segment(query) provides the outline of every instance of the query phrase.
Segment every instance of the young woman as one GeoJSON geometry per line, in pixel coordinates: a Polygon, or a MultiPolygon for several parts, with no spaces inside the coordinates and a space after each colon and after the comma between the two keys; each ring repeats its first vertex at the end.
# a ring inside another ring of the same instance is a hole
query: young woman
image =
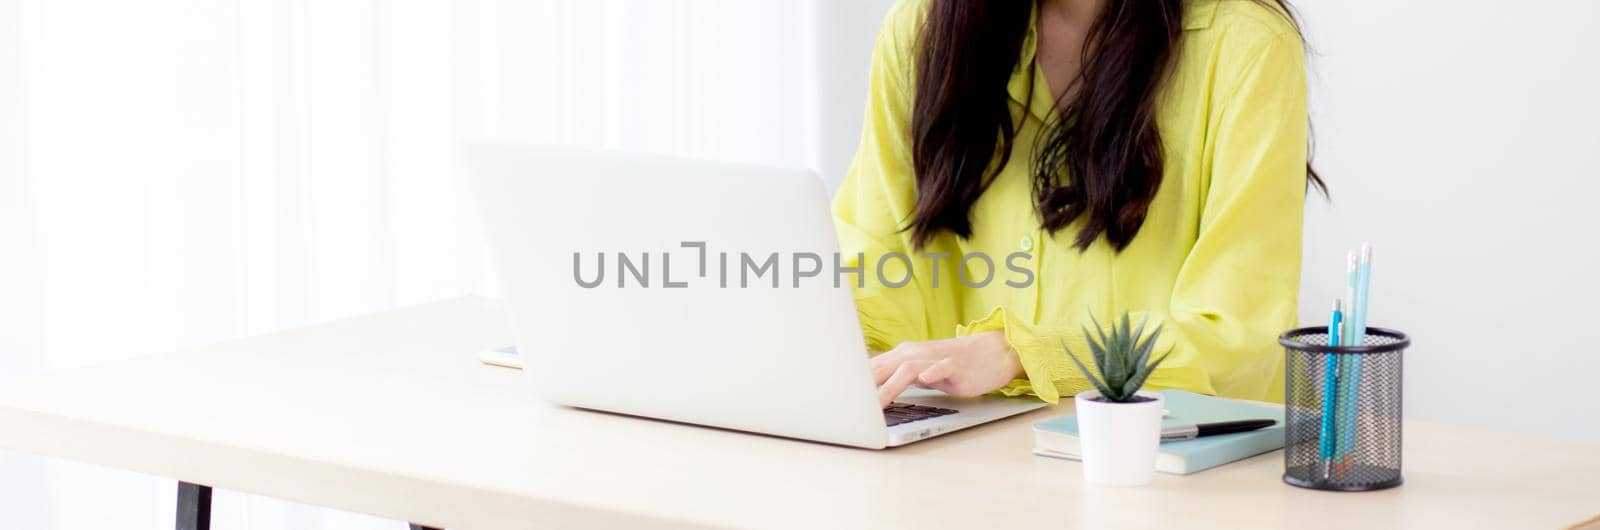
{"type": "Polygon", "coordinates": [[[1307,164],[1308,124],[1302,38],[1286,7],[1273,0],[902,0],[885,19],[874,51],[864,129],[859,150],[833,206],[847,265],[862,267],[855,297],[869,348],[884,404],[913,384],[965,396],[997,391],[1052,401],[1091,388],[1066,355],[1087,353],[1084,328],[1130,313],[1165,328],[1157,351],[1172,351],[1147,385],[1276,402],[1282,400],[1281,352],[1274,337],[1296,324],[1303,207],[1309,185],[1322,186],[1307,164]]]}

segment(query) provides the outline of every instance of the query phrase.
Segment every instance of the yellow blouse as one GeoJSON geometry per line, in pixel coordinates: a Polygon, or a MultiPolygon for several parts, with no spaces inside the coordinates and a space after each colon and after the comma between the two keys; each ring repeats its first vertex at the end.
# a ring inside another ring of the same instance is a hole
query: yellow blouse
{"type": "Polygon", "coordinates": [[[927,15],[924,0],[902,0],[883,21],[873,57],[864,126],[858,152],[832,205],[846,266],[863,266],[865,286],[855,285],[855,299],[869,349],[881,353],[904,341],[937,339],[1001,329],[1018,355],[1027,377],[1000,390],[1009,396],[1031,393],[1048,402],[1092,388],[1063,352],[1062,342],[1086,364],[1093,367],[1082,329],[1094,315],[1103,324],[1127,311],[1166,326],[1156,352],[1173,348],[1170,356],[1149,379],[1148,386],[1260,400],[1282,401],[1282,354],[1275,337],[1296,324],[1307,153],[1306,82],[1302,41],[1283,13],[1249,0],[1189,0],[1176,65],[1157,118],[1167,158],[1163,181],[1138,236],[1119,254],[1102,239],[1083,253],[1070,245],[1078,223],[1052,234],[1042,230],[1034,205],[1029,170],[1036,135],[1055,108],[1044,75],[1034,62],[1035,34],[1031,28],[1009,87],[1013,117],[1020,121],[1013,156],[971,210],[973,234],[967,239],[944,233],[923,249],[914,249],[904,223],[911,217],[916,192],[909,133],[917,33],[927,15]],[[957,278],[960,257],[977,253],[989,256],[993,269],[980,259],[966,260],[965,276],[957,278]],[[883,259],[895,252],[913,259],[883,259]],[[992,281],[977,287],[993,270],[992,281]]]}

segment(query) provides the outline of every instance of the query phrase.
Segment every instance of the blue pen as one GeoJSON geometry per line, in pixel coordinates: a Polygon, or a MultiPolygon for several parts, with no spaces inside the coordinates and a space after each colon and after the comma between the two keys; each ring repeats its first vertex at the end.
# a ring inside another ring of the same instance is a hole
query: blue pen
{"type": "MultiPolygon", "coordinates": [[[[1350,257],[1350,271],[1347,289],[1352,297],[1351,313],[1343,339],[1345,346],[1364,346],[1369,295],[1372,247],[1370,242],[1362,242],[1358,257],[1354,252],[1350,257]]],[[[1339,442],[1339,451],[1347,463],[1355,446],[1356,432],[1358,428],[1357,404],[1362,360],[1360,355],[1352,355],[1346,366],[1346,395],[1342,396],[1344,403],[1341,413],[1343,427],[1339,442]]]]}
{"type": "MultiPolygon", "coordinates": [[[[1336,442],[1335,423],[1337,391],[1338,355],[1330,353],[1325,355],[1325,362],[1321,425],[1319,444],[1319,453],[1322,463],[1322,473],[1325,479],[1331,475],[1331,462],[1333,458],[1336,442]]],[[[1333,346],[1340,345],[1340,333],[1343,322],[1340,299],[1335,299],[1328,328],[1328,345],[1333,346]]]]}

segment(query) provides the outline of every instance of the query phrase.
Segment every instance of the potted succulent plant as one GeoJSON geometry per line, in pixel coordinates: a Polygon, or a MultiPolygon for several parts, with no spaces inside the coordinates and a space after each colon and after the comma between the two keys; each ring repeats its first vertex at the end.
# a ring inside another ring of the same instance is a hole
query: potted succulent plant
{"type": "Polygon", "coordinates": [[[1090,371],[1062,341],[1063,348],[1096,390],[1079,393],[1075,398],[1081,453],[1085,478],[1090,483],[1121,486],[1141,485],[1152,481],[1160,437],[1164,403],[1160,394],[1140,390],[1151,373],[1170,354],[1170,350],[1150,362],[1150,356],[1163,328],[1158,324],[1148,337],[1143,337],[1147,319],[1141,319],[1136,329],[1130,325],[1130,317],[1125,312],[1119,323],[1113,322],[1109,333],[1095,320],[1095,334],[1084,331],[1097,371],[1090,371]]]}

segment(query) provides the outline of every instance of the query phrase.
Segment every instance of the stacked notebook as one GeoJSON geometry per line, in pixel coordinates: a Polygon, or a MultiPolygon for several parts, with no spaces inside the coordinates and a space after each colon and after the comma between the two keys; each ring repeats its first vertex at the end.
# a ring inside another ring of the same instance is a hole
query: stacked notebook
{"type": "MultiPolygon", "coordinates": [[[[1162,442],[1156,462],[1156,471],[1170,474],[1188,474],[1282,448],[1284,441],[1284,414],[1281,408],[1214,397],[1178,390],[1162,391],[1168,413],[1163,420],[1163,426],[1251,419],[1276,419],[1279,423],[1271,427],[1249,432],[1202,437],[1188,440],[1162,442]]],[[[1035,424],[1035,455],[1078,460],[1081,456],[1075,415],[1066,415],[1035,424]]]]}

